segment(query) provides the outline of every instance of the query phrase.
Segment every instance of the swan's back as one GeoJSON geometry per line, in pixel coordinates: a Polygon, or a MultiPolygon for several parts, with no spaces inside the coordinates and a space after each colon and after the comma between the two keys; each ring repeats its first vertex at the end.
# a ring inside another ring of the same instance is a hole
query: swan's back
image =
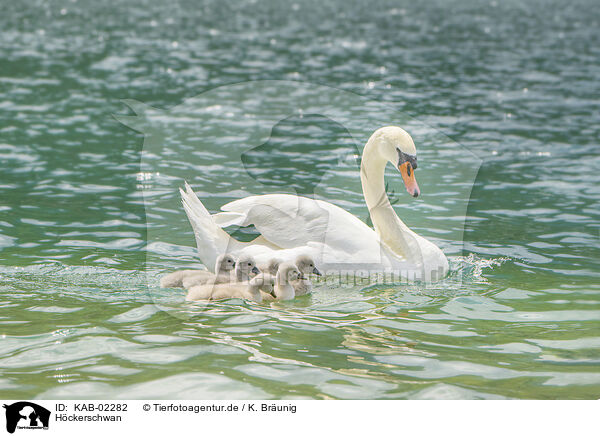
{"type": "MultiPolygon", "coordinates": [[[[270,242],[282,248],[293,248],[307,245],[312,242],[323,243],[337,250],[348,252],[379,250],[378,235],[363,222],[352,214],[337,206],[324,201],[286,194],[267,194],[265,195],[251,196],[230,202],[221,208],[227,213],[229,223],[235,223],[239,225],[254,225],[259,232],[270,242]],[[231,218],[233,214],[237,214],[237,221],[231,218]]],[[[215,217],[219,223],[219,213],[215,217]]]]}
{"type": "Polygon", "coordinates": [[[186,301],[211,300],[217,300],[233,298],[254,299],[247,283],[223,283],[219,284],[205,284],[193,286],[188,289],[188,293],[186,297],[186,301]]]}

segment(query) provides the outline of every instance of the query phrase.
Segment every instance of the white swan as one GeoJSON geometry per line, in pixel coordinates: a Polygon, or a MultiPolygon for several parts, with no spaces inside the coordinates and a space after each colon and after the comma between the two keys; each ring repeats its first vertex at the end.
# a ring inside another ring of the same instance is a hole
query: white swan
{"type": "Polygon", "coordinates": [[[182,282],[183,288],[188,289],[194,286],[202,284],[215,283],[246,282],[249,280],[251,275],[255,275],[260,272],[253,258],[247,255],[244,255],[235,262],[235,267],[233,274],[227,273],[219,274],[215,276],[214,274],[207,272],[203,275],[193,274],[183,278],[182,282]]]}
{"type": "Polygon", "coordinates": [[[244,281],[248,281],[251,275],[256,275],[260,273],[260,270],[257,268],[256,263],[252,257],[248,255],[244,255],[240,257],[236,263],[235,272],[235,277],[236,281],[240,282],[244,281]]]}
{"type": "Polygon", "coordinates": [[[261,274],[259,274],[248,282],[227,283],[215,284],[204,284],[191,287],[188,291],[186,298],[187,301],[209,300],[216,300],[232,298],[239,298],[251,300],[257,302],[262,302],[262,296],[261,289],[265,289],[265,292],[270,292],[272,287],[272,282],[261,274]]]}
{"type": "Polygon", "coordinates": [[[414,174],[417,164],[416,150],[411,136],[398,126],[382,127],[373,133],[363,150],[360,174],[364,197],[375,228],[371,228],[350,213],[328,202],[284,194],[273,194],[252,196],[231,202],[221,207],[224,212],[211,216],[186,182],[186,192],[180,190],[184,207],[194,231],[200,257],[205,264],[212,265],[217,253],[251,254],[260,265],[276,257],[291,262],[300,254],[310,255],[325,273],[358,270],[370,273],[391,273],[408,280],[437,280],[448,272],[448,262],[443,252],[434,244],[409,229],[396,214],[390,203],[385,190],[384,172],[388,161],[399,169],[409,194],[415,197],[420,193],[414,174]],[[248,243],[237,241],[220,228],[233,224],[245,226],[253,224],[262,235],[248,243]]]}
{"type": "Polygon", "coordinates": [[[230,281],[230,277],[236,263],[233,257],[228,254],[217,256],[215,263],[215,268],[216,274],[210,271],[194,269],[186,270],[179,270],[164,276],[160,279],[160,286],[163,288],[179,288],[183,287],[188,288],[185,284],[187,280],[194,279],[195,281],[204,282],[211,280],[222,281],[230,281]]]}
{"type": "MultiPolygon", "coordinates": [[[[303,277],[291,282],[294,289],[295,296],[300,296],[308,294],[312,291],[312,283],[308,277],[309,274],[314,274],[321,276],[320,272],[316,267],[314,262],[310,256],[305,255],[301,255],[296,258],[295,265],[303,276],[303,277]]],[[[269,263],[267,269],[268,273],[272,275],[276,275],[280,264],[283,262],[279,259],[272,259],[269,263]]]]}
{"type": "MultiPolygon", "coordinates": [[[[295,298],[296,294],[295,295],[294,283],[305,278],[294,264],[285,262],[279,266],[274,279],[274,286],[269,294],[268,289],[264,290],[262,295],[263,301],[286,300],[291,300],[295,298]]],[[[262,274],[265,278],[266,281],[272,280],[273,275],[269,274],[262,274]]]]}

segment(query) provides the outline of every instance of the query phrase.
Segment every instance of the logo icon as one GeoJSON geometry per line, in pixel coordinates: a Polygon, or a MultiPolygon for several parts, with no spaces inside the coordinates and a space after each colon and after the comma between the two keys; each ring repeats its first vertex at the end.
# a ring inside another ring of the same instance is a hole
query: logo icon
{"type": "Polygon", "coordinates": [[[17,428],[22,429],[48,429],[50,416],[51,412],[45,408],[32,402],[22,401],[7,405],[2,406],[6,409],[6,428],[9,433],[14,433],[17,428]]]}

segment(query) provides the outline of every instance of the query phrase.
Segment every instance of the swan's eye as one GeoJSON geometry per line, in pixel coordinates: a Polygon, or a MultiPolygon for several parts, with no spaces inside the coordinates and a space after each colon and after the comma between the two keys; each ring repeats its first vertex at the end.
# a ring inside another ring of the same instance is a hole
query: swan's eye
{"type": "Polygon", "coordinates": [[[249,266],[252,266],[252,264],[250,263],[246,264],[249,266]]]}
{"type": "MultiPolygon", "coordinates": [[[[409,162],[412,167],[412,169],[417,169],[417,159],[416,155],[411,155],[403,152],[398,148],[397,147],[398,157],[398,165],[396,166],[400,167],[403,163],[408,162],[409,162]]],[[[408,174],[410,177],[410,172],[408,174]]]]}

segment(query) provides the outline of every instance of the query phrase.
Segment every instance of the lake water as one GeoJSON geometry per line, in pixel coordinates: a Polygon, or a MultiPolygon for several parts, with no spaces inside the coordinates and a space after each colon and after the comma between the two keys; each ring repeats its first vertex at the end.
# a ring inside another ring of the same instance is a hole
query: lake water
{"type": "Polygon", "coordinates": [[[600,12],[592,0],[503,2],[487,1],[376,2],[363,5],[341,1],[125,2],[61,0],[5,3],[0,18],[0,285],[0,398],[317,398],[357,399],[394,398],[482,398],[591,399],[600,397],[600,98],[600,12]],[[314,191],[367,221],[367,212],[353,172],[354,152],[374,129],[392,121],[412,132],[422,160],[416,173],[423,195],[414,201],[405,192],[399,175],[390,169],[387,177],[398,213],[412,229],[438,243],[450,257],[451,273],[433,286],[416,285],[353,287],[319,283],[313,295],[274,305],[229,300],[206,305],[185,303],[183,291],[158,289],[157,278],[165,272],[197,265],[192,231],[179,204],[178,186],[188,179],[211,212],[233,199],[260,192],[314,191]],[[246,140],[262,144],[264,136],[246,110],[306,101],[314,115],[285,118],[264,148],[253,149],[246,140]],[[158,109],[153,115],[165,125],[158,143],[118,122],[113,115],[135,115],[121,100],[132,99],[158,109]],[[329,170],[331,152],[335,156],[334,180],[315,176],[315,158],[329,170]],[[295,81],[294,94],[264,80],[295,81]],[[360,107],[336,99],[339,94],[374,104],[360,107]],[[279,171],[262,173],[261,168],[274,161],[279,171]],[[236,164],[230,162],[251,147],[254,151],[236,164]],[[192,112],[191,123],[171,129],[192,112]],[[162,155],[150,154],[159,143],[162,155]]]}

